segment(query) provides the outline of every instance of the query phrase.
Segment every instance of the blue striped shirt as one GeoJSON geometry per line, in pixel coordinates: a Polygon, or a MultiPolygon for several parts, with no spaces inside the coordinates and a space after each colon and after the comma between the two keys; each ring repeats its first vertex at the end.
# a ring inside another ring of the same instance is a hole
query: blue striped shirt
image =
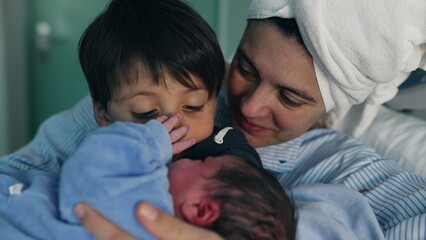
{"type": "MultiPolygon", "coordinates": [[[[284,187],[288,189],[306,183],[319,183],[342,184],[363,194],[368,200],[387,239],[426,239],[426,181],[412,173],[400,169],[395,162],[383,158],[370,148],[364,145],[355,139],[332,130],[322,129],[317,129],[310,131],[295,139],[281,144],[257,148],[265,167],[273,173],[284,187]]],[[[19,169],[38,169],[54,173],[58,173],[62,164],[87,134],[98,127],[94,120],[91,100],[89,95],[73,108],[53,116],[43,123],[34,139],[27,145],[13,154],[0,158],[0,165],[12,166],[19,169]]],[[[215,118],[215,124],[221,126],[230,126],[230,116],[226,98],[226,91],[221,91],[215,118]]]]}

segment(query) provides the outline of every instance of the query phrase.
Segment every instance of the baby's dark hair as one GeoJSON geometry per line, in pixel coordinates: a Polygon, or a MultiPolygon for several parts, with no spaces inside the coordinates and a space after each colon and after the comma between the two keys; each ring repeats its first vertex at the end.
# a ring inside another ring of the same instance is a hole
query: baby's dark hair
{"type": "Polygon", "coordinates": [[[138,72],[141,66],[149,72],[157,84],[164,83],[164,72],[168,72],[181,84],[192,89],[198,89],[189,73],[199,77],[208,91],[210,97],[214,97],[218,94],[224,74],[225,64],[221,50],[214,33],[205,20],[193,9],[185,3],[179,0],[112,0],[105,9],[88,27],[83,34],[79,42],[79,57],[81,66],[87,80],[93,101],[106,110],[108,102],[114,98],[115,90],[125,84],[130,85],[138,80],[138,72]]]}
{"type": "Polygon", "coordinates": [[[240,158],[236,158],[238,161],[235,166],[221,169],[217,175],[213,176],[213,183],[209,185],[208,190],[213,200],[219,203],[221,209],[221,213],[219,217],[209,228],[215,231],[225,239],[230,240],[271,240],[294,239],[296,230],[295,209],[293,203],[274,176],[264,169],[240,158]]]}

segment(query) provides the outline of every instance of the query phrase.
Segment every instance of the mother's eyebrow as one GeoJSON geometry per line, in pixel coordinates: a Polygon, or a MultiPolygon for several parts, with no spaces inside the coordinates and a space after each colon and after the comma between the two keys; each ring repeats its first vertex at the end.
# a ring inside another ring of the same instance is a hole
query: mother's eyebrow
{"type": "Polygon", "coordinates": [[[250,59],[247,55],[245,51],[241,48],[239,47],[238,46],[237,53],[239,56],[241,58],[249,64],[251,68],[256,69],[254,65],[250,59]]]}
{"type": "MultiPolygon", "coordinates": [[[[315,103],[317,103],[317,101],[312,97],[303,91],[288,87],[289,86],[282,86],[282,85],[278,87],[282,90],[288,91],[293,93],[308,101],[315,103]]],[[[242,48],[238,47],[237,52],[237,53],[239,56],[241,58],[250,65],[250,66],[258,75],[256,68],[246,53],[242,48]]]]}

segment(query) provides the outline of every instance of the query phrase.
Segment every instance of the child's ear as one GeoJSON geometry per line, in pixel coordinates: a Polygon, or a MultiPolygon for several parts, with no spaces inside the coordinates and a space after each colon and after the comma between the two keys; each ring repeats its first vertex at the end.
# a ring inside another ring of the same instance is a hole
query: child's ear
{"type": "Polygon", "coordinates": [[[93,109],[94,115],[96,122],[99,127],[104,127],[110,125],[110,121],[107,113],[105,109],[101,107],[102,106],[98,103],[94,103],[93,105],[93,109]]]}
{"type": "Polygon", "coordinates": [[[220,214],[220,207],[218,203],[208,196],[203,198],[199,199],[192,202],[188,202],[182,209],[183,218],[189,222],[197,226],[204,227],[209,226],[219,218],[220,214]]]}

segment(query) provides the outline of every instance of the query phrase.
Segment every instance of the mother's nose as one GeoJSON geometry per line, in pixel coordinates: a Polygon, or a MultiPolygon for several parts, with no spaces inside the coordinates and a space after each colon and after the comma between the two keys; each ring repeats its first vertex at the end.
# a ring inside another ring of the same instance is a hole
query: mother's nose
{"type": "Polygon", "coordinates": [[[246,95],[242,97],[241,102],[241,112],[247,117],[262,117],[267,116],[270,112],[270,100],[272,96],[270,95],[273,93],[268,93],[268,92],[264,90],[266,89],[258,88],[256,89],[250,93],[246,93],[246,95]]]}

